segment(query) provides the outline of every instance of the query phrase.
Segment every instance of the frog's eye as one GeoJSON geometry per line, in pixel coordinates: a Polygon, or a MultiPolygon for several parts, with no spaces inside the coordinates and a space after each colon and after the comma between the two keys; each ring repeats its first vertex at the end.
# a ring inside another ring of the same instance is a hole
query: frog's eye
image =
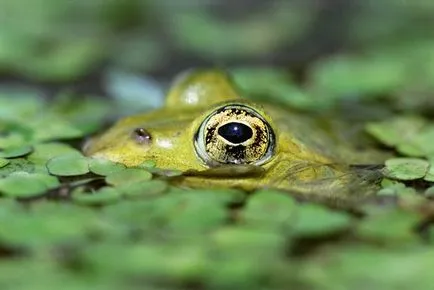
{"type": "Polygon", "coordinates": [[[217,109],[207,116],[200,126],[195,136],[195,147],[197,155],[208,165],[213,166],[220,164],[250,164],[259,165],[264,163],[271,158],[274,151],[275,143],[275,135],[270,125],[261,115],[261,114],[252,108],[243,104],[230,104],[217,109]]]}

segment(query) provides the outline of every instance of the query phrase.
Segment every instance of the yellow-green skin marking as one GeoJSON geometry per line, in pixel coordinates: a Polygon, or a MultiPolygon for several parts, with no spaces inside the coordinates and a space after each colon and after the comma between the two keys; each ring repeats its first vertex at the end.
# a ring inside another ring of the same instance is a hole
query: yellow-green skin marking
{"type": "Polygon", "coordinates": [[[130,166],[136,166],[148,160],[154,160],[158,168],[182,170],[186,175],[176,181],[180,185],[194,187],[233,187],[249,190],[261,188],[273,188],[288,191],[299,196],[322,201],[356,200],[368,194],[369,190],[359,188],[366,182],[348,167],[349,163],[358,163],[349,144],[339,138],[340,134],[335,134],[336,129],[325,120],[316,119],[277,105],[253,102],[244,98],[224,72],[216,70],[197,70],[185,73],[176,79],[168,93],[165,106],[158,110],[124,118],[106,132],[90,141],[85,147],[84,152],[89,156],[104,158],[130,166]],[[219,127],[231,122],[237,122],[250,127],[249,134],[253,137],[240,144],[233,144],[216,133],[219,127]],[[242,154],[228,153],[227,148],[240,145],[244,146],[242,154]],[[243,156],[239,160],[232,156],[243,156]]]}

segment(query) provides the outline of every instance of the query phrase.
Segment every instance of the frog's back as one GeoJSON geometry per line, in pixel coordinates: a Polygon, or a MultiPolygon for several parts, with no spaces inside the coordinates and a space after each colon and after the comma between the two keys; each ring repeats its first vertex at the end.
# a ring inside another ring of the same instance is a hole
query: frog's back
{"type": "Polygon", "coordinates": [[[359,123],[353,123],[333,117],[325,115],[317,115],[305,112],[299,112],[291,108],[277,105],[270,103],[262,103],[262,107],[273,116],[273,120],[277,128],[282,135],[289,133],[296,141],[316,153],[324,156],[338,163],[355,164],[367,164],[382,163],[389,156],[383,152],[369,149],[368,137],[364,131],[363,125],[359,123]]]}

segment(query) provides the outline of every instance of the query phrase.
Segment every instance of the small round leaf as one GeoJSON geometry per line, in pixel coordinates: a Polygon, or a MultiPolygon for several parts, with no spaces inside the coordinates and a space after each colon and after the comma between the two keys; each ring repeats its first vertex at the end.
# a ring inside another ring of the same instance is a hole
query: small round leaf
{"type": "Polygon", "coordinates": [[[111,185],[118,186],[116,185],[127,184],[149,180],[152,178],[152,174],[147,171],[143,169],[139,169],[129,168],[124,170],[112,173],[106,177],[106,182],[111,185]]]}
{"type": "Polygon", "coordinates": [[[22,173],[24,174],[15,174],[8,177],[4,179],[0,180],[0,192],[5,195],[11,197],[24,198],[36,196],[43,194],[48,188],[45,182],[32,174],[22,173]]]}
{"type": "Polygon", "coordinates": [[[428,171],[424,178],[424,180],[430,182],[434,182],[434,159],[432,159],[430,163],[430,166],[428,171]]]}
{"type": "Polygon", "coordinates": [[[129,198],[144,197],[156,196],[165,192],[168,188],[168,184],[161,180],[151,180],[149,181],[143,182],[129,183],[118,186],[117,188],[124,196],[129,198]]]}
{"type": "Polygon", "coordinates": [[[77,154],[70,154],[66,155],[59,156],[49,160],[47,167],[50,173],[54,175],[61,176],[74,176],[87,174],[89,171],[89,167],[87,159],[81,155],[77,154]]]}
{"type": "Polygon", "coordinates": [[[393,158],[386,161],[385,175],[390,178],[402,180],[413,180],[423,178],[426,174],[428,170],[429,166],[429,162],[425,160],[421,159],[413,158],[393,158]]]}
{"type": "Polygon", "coordinates": [[[99,175],[106,176],[118,171],[124,170],[126,168],[125,165],[118,163],[113,162],[107,159],[91,158],[89,161],[89,167],[90,171],[94,173],[99,175]]]}
{"type": "Polygon", "coordinates": [[[32,152],[33,150],[32,146],[21,146],[19,147],[14,147],[6,149],[2,151],[0,151],[0,158],[15,158],[24,156],[32,152]]]}
{"type": "Polygon", "coordinates": [[[76,202],[80,204],[89,205],[98,205],[107,204],[115,202],[119,200],[121,196],[119,192],[115,188],[109,187],[104,187],[92,193],[87,193],[80,190],[72,193],[72,199],[76,202]]]}

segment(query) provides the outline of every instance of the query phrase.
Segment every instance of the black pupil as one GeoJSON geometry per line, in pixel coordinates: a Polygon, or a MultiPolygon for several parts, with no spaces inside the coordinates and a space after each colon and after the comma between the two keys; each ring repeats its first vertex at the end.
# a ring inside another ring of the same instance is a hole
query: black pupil
{"type": "Polygon", "coordinates": [[[225,124],[218,129],[218,134],[228,141],[232,143],[237,144],[242,143],[248,140],[253,136],[253,132],[251,128],[248,126],[244,124],[235,122],[225,124]]]}

